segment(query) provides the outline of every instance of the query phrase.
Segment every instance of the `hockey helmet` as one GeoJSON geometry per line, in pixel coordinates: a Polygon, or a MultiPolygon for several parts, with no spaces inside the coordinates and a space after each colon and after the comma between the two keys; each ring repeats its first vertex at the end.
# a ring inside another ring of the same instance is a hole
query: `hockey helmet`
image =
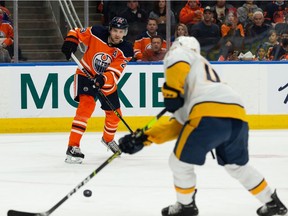
{"type": "Polygon", "coordinates": [[[121,17],[115,17],[110,21],[109,25],[109,29],[114,28],[123,29],[127,29],[128,27],[128,23],[126,19],[121,17]]]}
{"type": "Polygon", "coordinates": [[[178,41],[180,45],[189,49],[191,49],[195,51],[196,53],[200,54],[200,45],[198,41],[195,37],[189,36],[181,36],[177,38],[176,41],[178,41]]]}
{"type": "Polygon", "coordinates": [[[110,21],[109,26],[109,30],[110,32],[112,28],[124,29],[125,31],[125,36],[127,35],[128,31],[128,23],[126,19],[122,17],[115,17],[110,21]]]}

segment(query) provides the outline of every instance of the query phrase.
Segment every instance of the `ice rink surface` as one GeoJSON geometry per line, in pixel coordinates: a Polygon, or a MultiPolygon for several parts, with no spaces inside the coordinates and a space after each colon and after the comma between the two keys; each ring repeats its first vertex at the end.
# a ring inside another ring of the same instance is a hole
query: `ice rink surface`
{"type": "MultiPolygon", "coordinates": [[[[1,156],[0,161],[0,216],[6,216],[9,209],[33,212],[45,212],[57,203],[94,170],[102,164],[112,154],[100,143],[101,133],[86,133],[83,138],[81,148],[86,157],[81,165],[64,164],[65,154],[69,133],[48,133],[46,134],[0,134],[0,141],[1,156]]],[[[162,208],[175,202],[175,196],[171,171],[168,166],[168,158],[173,148],[174,142],[161,145],[153,145],[134,155],[122,155],[114,160],[102,170],[76,193],[50,215],[57,216],[160,216],[162,208]],[[86,189],[90,189],[93,193],[90,198],[84,197],[82,191],[86,189]]],[[[228,175],[223,168],[218,165],[208,153],[205,166],[196,166],[198,192],[196,198],[196,202],[201,216],[251,216],[256,215],[255,211],[262,204],[253,197],[235,180],[228,175]]],[[[284,203],[288,206],[288,130],[257,130],[250,132],[250,163],[264,175],[270,186],[277,189],[278,195],[284,203]]],[[[117,140],[125,133],[117,132],[117,140]]]]}

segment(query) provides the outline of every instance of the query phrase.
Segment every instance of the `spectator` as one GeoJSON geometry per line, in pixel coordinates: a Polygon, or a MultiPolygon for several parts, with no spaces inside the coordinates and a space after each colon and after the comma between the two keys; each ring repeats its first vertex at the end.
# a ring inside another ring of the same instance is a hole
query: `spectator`
{"type": "MultiPolygon", "coordinates": [[[[149,18],[153,18],[157,20],[157,24],[165,24],[166,22],[166,0],[159,0],[154,2],[154,7],[152,11],[150,12],[149,17],[149,18]]],[[[175,25],[176,23],[176,21],[174,13],[171,9],[170,11],[170,15],[171,25],[175,25]]]]}
{"type": "Polygon", "coordinates": [[[163,38],[161,36],[157,35],[151,37],[151,49],[148,49],[144,51],[142,61],[162,61],[164,58],[166,51],[167,50],[162,48],[163,38]]]}
{"type": "Polygon", "coordinates": [[[283,33],[281,36],[281,41],[278,45],[274,45],[271,51],[270,58],[270,60],[278,61],[279,60],[287,60],[288,40],[288,33],[283,33]]]}
{"type": "Polygon", "coordinates": [[[234,8],[233,5],[227,3],[226,0],[217,0],[215,5],[214,5],[212,9],[213,9],[214,13],[214,21],[219,27],[219,29],[224,22],[225,22],[225,18],[228,13],[229,9],[234,8]]]}
{"type": "Polygon", "coordinates": [[[203,10],[204,10],[201,6],[199,0],[188,0],[186,4],[181,10],[179,16],[179,21],[182,23],[186,24],[188,28],[188,25],[192,25],[201,21],[203,17],[203,10]]]}
{"type": "MultiPolygon", "coordinates": [[[[164,37],[166,37],[166,19],[170,17],[167,17],[166,14],[166,0],[156,0],[158,1],[154,1],[154,6],[152,11],[150,12],[149,17],[149,18],[153,18],[157,20],[158,28],[158,32],[164,37]]],[[[176,22],[175,16],[173,11],[171,9],[170,11],[170,16],[171,28],[175,26],[176,22]]]]}
{"type": "Polygon", "coordinates": [[[271,52],[274,46],[279,45],[278,36],[276,31],[272,29],[272,30],[269,31],[268,36],[268,41],[264,42],[262,45],[266,51],[266,58],[269,59],[270,59],[271,52]]]}
{"type": "Polygon", "coordinates": [[[137,36],[138,35],[142,32],[145,27],[147,20],[148,17],[147,12],[140,8],[139,3],[138,1],[127,1],[126,9],[122,12],[121,11],[120,16],[126,18],[128,22],[129,26],[128,29],[129,35],[128,33],[125,39],[132,43],[134,43],[137,36]]]}
{"type": "MultiPolygon", "coordinates": [[[[14,31],[12,26],[7,22],[3,22],[4,12],[1,8],[0,11],[0,46],[8,50],[12,45],[13,43],[14,31]]],[[[9,53],[10,55],[10,57],[12,57],[11,53],[9,53]]]]}
{"type": "Polygon", "coordinates": [[[285,16],[285,17],[283,22],[279,22],[275,24],[274,28],[276,31],[278,36],[279,35],[280,35],[284,32],[288,32],[288,12],[285,16]]]}
{"type": "Polygon", "coordinates": [[[129,0],[128,2],[127,0],[127,7],[121,14],[120,12],[120,17],[126,18],[127,22],[128,20],[129,25],[133,23],[138,23],[136,24],[142,23],[146,23],[148,17],[147,12],[140,8],[139,3],[138,1],[129,0]]]}
{"type": "Polygon", "coordinates": [[[266,46],[260,45],[257,50],[256,53],[256,60],[259,61],[266,61],[268,60],[267,55],[267,53],[265,47],[266,46]]]}
{"type": "Polygon", "coordinates": [[[279,60],[282,61],[288,61],[288,39],[285,39],[282,43],[282,49],[286,52],[283,52],[283,55],[281,55],[279,60]]]}
{"type": "Polygon", "coordinates": [[[236,9],[233,8],[229,10],[229,11],[224,24],[222,24],[221,28],[221,32],[222,38],[220,42],[221,46],[220,55],[220,59],[218,60],[224,60],[226,59],[229,52],[233,52],[235,50],[240,51],[243,49],[244,41],[245,34],[243,26],[241,23],[238,23],[237,12],[236,14],[236,9]]]}
{"type": "MultiPolygon", "coordinates": [[[[0,8],[0,46],[1,46],[7,50],[8,50],[11,60],[14,56],[14,45],[13,41],[14,35],[14,30],[11,22],[4,20],[4,16],[5,12],[0,8]]],[[[18,52],[19,60],[26,61],[27,61],[27,58],[22,55],[22,52],[20,48],[18,46],[18,52]]]]}
{"type": "MultiPolygon", "coordinates": [[[[134,44],[134,60],[141,61],[142,57],[143,59],[143,54],[145,50],[150,49],[151,49],[151,39],[149,39],[153,36],[158,35],[157,31],[158,27],[156,19],[149,18],[147,23],[146,30],[139,35],[137,37],[134,44]]],[[[166,48],[166,42],[164,39],[162,46],[162,48],[166,48]]]]}
{"type": "Polygon", "coordinates": [[[246,0],[246,4],[245,2],[242,6],[237,9],[237,14],[239,21],[243,25],[245,29],[249,28],[250,24],[251,26],[253,22],[253,16],[254,12],[259,11],[263,12],[261,8],[259,8],[255,3],[254,5],[254,0],[246,0]]]}
{"type": "Polygon", "coordinates": [[[280,48],[279,53],[276,54],[278,55],[275,55],[273,60],[287,61],[288,59],[288,39],[286,38],[284,38],[281,43],[281,47],[280,48]]]}
{"type": "Polygon", "coordinates": [[[270,24],[275,25],[276,23],[280,23],[284,21],[286,12],[287,14],[287,10],[288,6],[285,0],[275,0],[277,1],[272,1],[266,5],[265,11],[264,9],[266,15],[265,18],[270,24]]]}
{"type": "Polygon", "coordinates": [[[256,11],[253,15],[253,23],[246,31],[246,38],[245,40],[246,46],[250,47],[248,49],[255,53],[258,46],[264,42],[264,40],[268,38],[269,31],[272,29],[271,25],[264,23],[264,16],[262,12],[260,11],[256,11]]]}
{"type": "Polygon", "coordinates": [[[189,35],[194,36],[199,42],[201,46],[201,50],[203,55],[203,52],[207,53],[212,49],[216,47],[221,37],[220,30],[218,26],[219,25],[214,24],[213,21],[213,17],[214,15],[212,10],[210,6],[206,6],[204,10],[204,14],[203,15],[204,19],[198,23],[193,25],[190,30],[189,35]]]}
{"type": "Polygon", "coordinates": [[[0,63],[10,63],[11,61],[11,59],[8,51],[1,46],[0,47],[0,63]]]}
{"type": "Polygon", "coordinates": [[[188,29],[186,25],[182,23],[178,23],[176,26],[174,34],[171,39],[171,42],[174,42],[177,37],[182,36],[186,36],[190,35],[188,33],[188,29]]]}
{"type": "Polygon", "coordinates": [[[225,36],[233,35],[236,33],[241,36],[244,37],[245,35],[244,29],[242,24],[238,21],[236,10],[237,9],[234,8],[230,9],[226,17],[225,22],[225,23],[221,25],[221,33],[222,37],[227,37],[225,36]]]}
{"type": "Polygon", "coordinates": [[[257,11],[253,13],[252,20],[253,21],[252,25],[248,28],[247,28],[246,32],[246,36],[253,37],[257,37],[257,39],[262,39],[267,36],[269,31],[272,27],[271,25],[264,23],[264,16],[262,12],[261,11],[257,11]]]}

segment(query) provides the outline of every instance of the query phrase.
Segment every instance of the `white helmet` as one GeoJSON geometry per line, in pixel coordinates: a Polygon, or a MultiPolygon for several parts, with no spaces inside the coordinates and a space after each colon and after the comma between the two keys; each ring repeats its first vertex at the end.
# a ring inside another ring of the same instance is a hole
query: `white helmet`
{"type": "Polygon", "coordinates": [[[195,51],[196,53],[200,54],[200,45],[198,41],[195,37],[189,36],[181,36],[177,38],[176,37],[176,41],[178,41],[180,45],[189,49],[191,49],[195,51]]]}

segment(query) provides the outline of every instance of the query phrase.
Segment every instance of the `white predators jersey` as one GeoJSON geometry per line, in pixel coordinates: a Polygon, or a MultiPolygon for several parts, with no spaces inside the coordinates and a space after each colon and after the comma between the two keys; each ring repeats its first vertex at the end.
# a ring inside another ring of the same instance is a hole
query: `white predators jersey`
{"type": "MultiPolygon", "coordinates": [[[[173,114],[182,125],[189,119],[193,118],[206,116],[223,117],[227,117],[243,119],[245,112],[243,102],[238,94],[230,87],[226,84],[222,83],[216,72],[214,70],[209,62],[199,54],[174,42],[169,51],[166,55],[164,61],[164,72],[168,68],[170,68],[180,62],[187,62],[190,66],[190,70],[185,79],[184,88],[184,105],[173,114]],[[237,113],[235,114],[235,108],[237,113]]],[[[165,76],[169,75],[166,72],[165,76]]],[[[169,76],[171,76],[170,72],[169,76]]]]}

